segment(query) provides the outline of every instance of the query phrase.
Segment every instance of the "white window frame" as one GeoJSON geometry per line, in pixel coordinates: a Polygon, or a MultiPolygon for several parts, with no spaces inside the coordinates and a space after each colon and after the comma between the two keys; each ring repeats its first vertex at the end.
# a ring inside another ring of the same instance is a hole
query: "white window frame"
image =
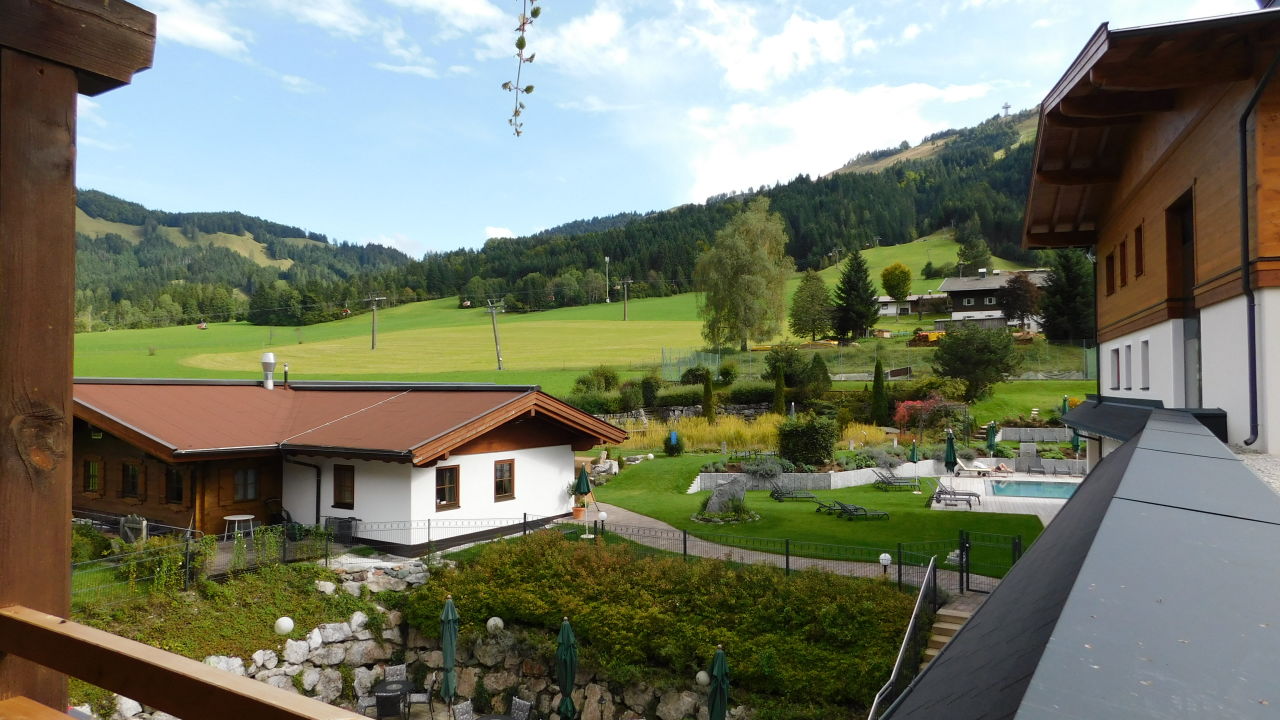
{"type": "Polygon", "coordinates": [[[997,304],[997,298],[993,296],[988,296],[984,298],[984,304],[989,305],[993,305],[997,304]]]}
{"type": "Polygon", "coordinates": [[[1124,385],[1124,390],[1132,390],[1133,382],[1132,361],[1133,351],[1132,344],[1126,343],[1124,346],[1124,365],[1123,369],[1124,385]]]}
{"type": "Polygon", "coordinates": [[[975,303],[975,299],[971,297],[967,297],[962,299],[962,306],[973,306],[975,303]]]}
{"type": "Polygon", "coordinates": [[[1139,363],[1140,371],[1140,390],[1150,391],[1150,343],[1149,339],[1145,338],[1140,341],[1139,363]]]}
{"type": "Polygon", "coordinates": [[[1120,347],[1114,347],[1109,350],[1111,377],[1110,390],[1119,390],[1121,381],[1120,352],[1120,347]]]}

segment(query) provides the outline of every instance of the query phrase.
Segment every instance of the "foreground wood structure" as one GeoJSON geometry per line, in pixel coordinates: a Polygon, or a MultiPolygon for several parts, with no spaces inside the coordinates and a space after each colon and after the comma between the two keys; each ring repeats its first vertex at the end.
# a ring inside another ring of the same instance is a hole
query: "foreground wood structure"
{"type": "Polygon", "coordinates": [[[69,594],[74,255],[75,127],[77,94],[95,95],[124,85],[152,63],[156,16],[121,0],[0,0],[0,283],[6,301],[0,313],[0,505],[0,718],[66,717],[66,672],[189,720],[235,717],[272,718],[357,718],[356,714],[210,668],[184,658],[67,621],[69,594]]]}

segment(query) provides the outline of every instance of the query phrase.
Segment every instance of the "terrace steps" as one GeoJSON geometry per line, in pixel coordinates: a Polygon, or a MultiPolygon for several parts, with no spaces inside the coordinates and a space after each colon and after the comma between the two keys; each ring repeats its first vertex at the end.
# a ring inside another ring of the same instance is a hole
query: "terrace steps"
{"type": "Polygon", "coordinates": [[[937,613],[928,642],[923,654],[923,659],[920,667],[922,669],[940,652],[971,616],[971,612],[956,609],[942,608],[937,613]]]}

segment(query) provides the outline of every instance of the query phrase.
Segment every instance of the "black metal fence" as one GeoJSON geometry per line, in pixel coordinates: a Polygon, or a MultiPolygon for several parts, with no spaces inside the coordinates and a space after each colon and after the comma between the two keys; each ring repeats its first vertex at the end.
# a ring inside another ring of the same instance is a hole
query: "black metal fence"
{"type": "Polygon", "coordinates": [[[371,522],[352,517],[323,517],[324,525],[332,534],[336,542],[344,544],[364,544],[408,556],[419,556],[461,545],[525,533],[546,526],[552,518],[524,513],[521,517],[506,518],[440,519],[371,522]]]}
{"type": "Polygon", "coordinates": [[[936,558],[931,558],[926,568],[914,608],[890,677],[884,686],[877,692],[868,716],[868,720],[875,720],[906,688],[918,672],[921,657],[928,639],[931,619],[938,606],[938,590],[936,558]]]}

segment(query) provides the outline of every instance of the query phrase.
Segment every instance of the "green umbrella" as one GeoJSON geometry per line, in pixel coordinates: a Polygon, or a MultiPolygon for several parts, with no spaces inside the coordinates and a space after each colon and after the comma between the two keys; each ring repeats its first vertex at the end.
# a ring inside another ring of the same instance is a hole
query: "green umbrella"
{"type": "Polygon", "coordinates": [[[986,426],[986,438],[987,448],[990,456],[994,457],[996,449],[996,426],[993,420],[986,426]]]}
{"type": "Polygon", "coordinates": [[[944,465],[948,473],[954,472],[957,462],[957,458],[953,431],[949,427],[947,431],[944,459],[944,465]]]}
{"type": "Polygon", "coordinates": [[[564,617],[560,631],[555,658],[555,671],[558,685],[560,686],[562,697],[557,709],[559,716],[565,720],[570,720],[576,716],[576,710],[571,696],[577,669],[577,642],[567,617],[564,617]]]}
{"type": "Polygon", "coordinates": [[[1066,415],[1069,409],[1068,395],[1064,395],[1062,399],[1061,410],[1061,415],[1066,415]]]}
{"type": "Polygon", "coordinates": [[[586,467],[583,464],[578,475],[573,489],[575,494],[585,496],[592,492],[586,467]]]}
{"type": "Polygon", "coordinates": [[[457,689],[457,675],[455,667],[459,617],[454,605],[451,595],[447,595],[445,604],[440,619],[440,632],[443,660],[443,677],[440,688],[440,695],[446,702],[451,704],[457,689]]]}
{"type": "Polygon", "coordinates": [[[710,720],[724,720],[727,713],[729,694],[729,681],[726,658],[722,646],[718,645],[710,669],[711,683],[707,706],[710,720]]]}
{"type": "Polygon", "coordinates": [[[1077,430],[1073,429],[1073,433],[1071,443],[1072,448],[1073,452],[1078,455],[1081,446],[1080,437],[1077,430]]]}
{"type": "Polygon", "coordinates": [[[915,440],[913,440],[909,453],[908,457],[910,462],[914,463],[918,461],[918,453],[917,446],[915,440]]]}

